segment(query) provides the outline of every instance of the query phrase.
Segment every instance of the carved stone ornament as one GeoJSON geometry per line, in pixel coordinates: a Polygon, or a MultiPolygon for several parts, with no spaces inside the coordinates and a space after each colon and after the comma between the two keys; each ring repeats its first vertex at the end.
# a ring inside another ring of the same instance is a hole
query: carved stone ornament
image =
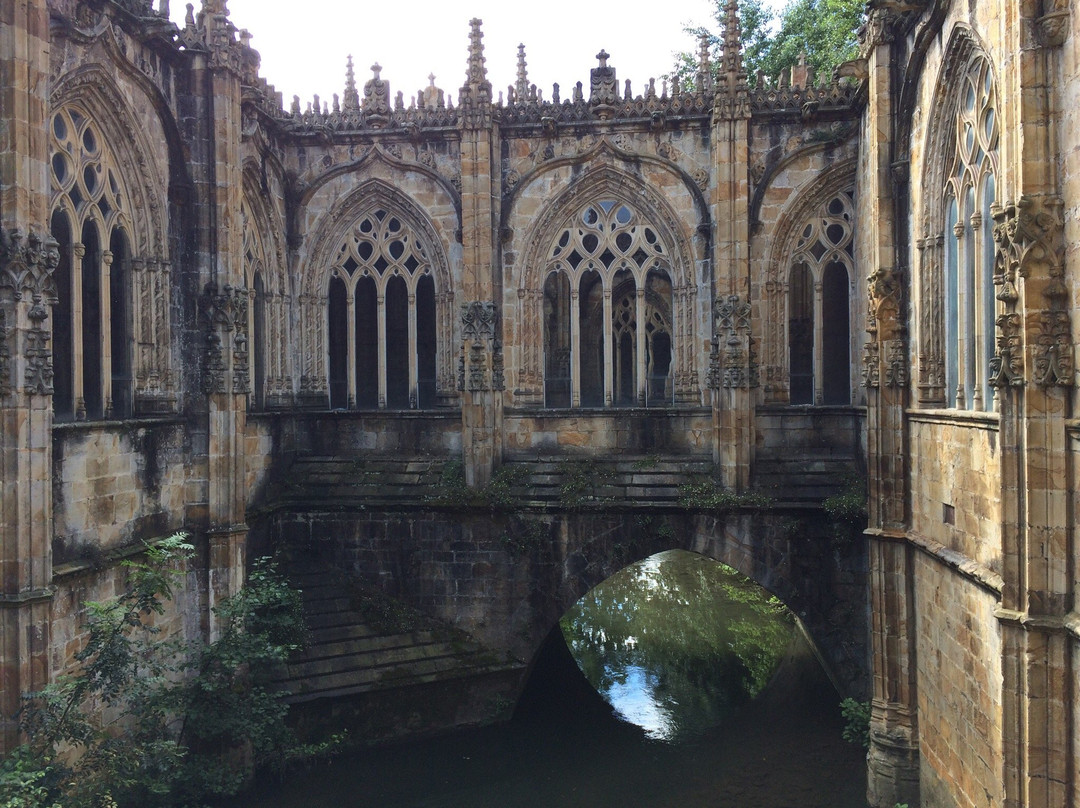
{"type": "Polygon", "coordinates": [[[868,388],[878,388],[880,385],[880,345],[875,341],[869,341],[864,344],[862,377],[863,385],[868,388]]]}
{"type": "Polygon", "coordinates": [[[203,390],[208,394],[222,394],[226,393],[245,394],[249,392],[249,363],[247,327],[249,294],[247,290],[226,285],[220,292],[216,284],[211,283],[206,286],[200,302],[205,331],[203,390]],[[230,363],[226,363],[226,350],[230,353],[230,363]]]}
{"type": "Polygon", "coordinates": [[[495,303],[486,301],[475,301],[462,305],[462,335],[464,340],[494,340],[496,335],[498,316],[495,303]]]}
{"type": "Polygon", "coordinates": [[[596,56],[599,62],[599,66],[591,70],[590,102],[594,105],[604,105],[608,106],[617,104],[619,100],[618,87],[615,68],[608,65],[607,61],[610,55],[602,49],[596,56]]]}
{"type": "Polygon", "coordinates": [[[990,363],[991,373],[989,382],[991,386],[998,388],[1024,385],[1023,358],[1023,351],[1021,333],[1021,316],[1013,311],[998,316],[996,320],[996,352],[990,363]]]}
{"type": "Polygon", "coordinates": [[[1040,331],[1035,347],[1033,380],[1041,386],[1058,386],[1069,387],[1073,385],[1073,353],[1069,312],[1056,310],[1043,312],[1041,316],[1040,331]]]}
{"type": "Polygon", "coordinates": [[[718,387],[729,388],[749,388],[758,386],[758,373],[752,344],[751,329],[752,306],[741,301],[738,295],[730,295],[716,300],[714,304],[715,329],[714,356],[716,363],[710,362],[710,386],[716,383],[719,375],[718,387]]]}
{"type": "Polygon", "coordinates": [[[52,304],[56,302],[56,292],[53,276],[60,259],[57,241],[49,235],[43,237],[32,231],[26,238],[19,230],[7,231],[0,230],[0,288],[9,288],[17,301],[21,300],[23,292],[30,293],[32,302],[52,304]]]}
{"type": "MultiPolygon", "coordinates": [[[[992,374],[991,383],[998,387],[1023,385],[1023,329],[1016,308],[1019,299],[1018,278],[1040,283],[1045,307],[1040,314],[1039,334],[1033,349],[1032,380],[1043,386],[1072,386],[1074,382],[1071,328],[1064,274],[1064,235],[1063,200],[1057,195],[1027,195],[992,209],[994,221],[996,298],[1006,306],[1005,315],[997,318],[996,354],[991,363],[992,374]]],[[[1037,309],[1037,302],[1029,296],[1026,304],[1037,309]]]]}
{"type": "Polygon", "coordinates": [[[893,339],[883,342],[886,360],[884,368],[885,386],[895,388],[905,388],[909,379],[907,358],[904,341],[900,339],[893,339]]]}

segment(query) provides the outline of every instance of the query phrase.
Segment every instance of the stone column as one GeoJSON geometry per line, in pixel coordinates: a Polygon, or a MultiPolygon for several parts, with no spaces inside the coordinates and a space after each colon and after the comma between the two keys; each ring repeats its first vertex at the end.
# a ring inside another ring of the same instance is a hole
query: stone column
{"type": "Polygon", "coordinates": [[[904,412],[907,405],[909,380],[903,291],[904,275],[897,246],[898,213],[894,182],[907,183],[906,172],[894,177],[892,145],[896,131],[892,61],[897,12],[880,6],[869,13],[862,50],[867,64],[868,95],[863,140],[869,171],[863,221],[869,267],[867,331],[863,373],[867,394],[867,431],[869,486],[867,539],[869,544],[873,682],[870,749],[868,755],[868,801],[876,808],[890,808],[897,803],[919,804],[919,740],[917,718],[912,551],[906,541],[906,469],[907,435],[904,412]]]}
{"type": "Polygon", "coordinates": [[[52,403],[51,304],[56,301],[53,274],[60,256],[48,232],[49,153],[46,126],[49,64],[49,15],[45,0],[0,0],[0,754],[18,742],[16,714],[23,693],[40,689],[50,681],[52,485],[52,403]]]}
{"type": "Polygon", "coordinates": [[[460,90],[462,227],[463,287],[465,302],[462,306],[462,436],[466,482],[472,486],[485,486],[501,456],[502,392],[504,388],[501,328],[496,301],[502,300],[502,290],[496,265],[497,197],[500,186],[499,163],[499,134],[492,104],[492,89],[486,74],[480,19],[472,19],[471,26],[467,82],[460,90]]]}
{"type": "MultiPolygon", "coordinates": [[[[201,99],[206,146],[199,172],[200,199],[199,272],[204,284],[200,300],[201,329],[204,347],[202,384],[206,399],[206,529],[209,545],[207,605],[210,610],[239,590],[244,581],[247,528],[246,519],[245,437],[247,398],[250,391],[248,316],[249,294],[244,285],[241,203],[241,82],[242,46],[237,42],[235,26],[230,22],[225,0],[204,0],[197,31],[201,53],[197,53],[194,86],[207,88],[201,99]]],[[[220,630],[211,610],[208,620],[210,638],[215,638],[220,630]]]]}
{"type": "Polygon", "coordinates": [[[1075,364],[1070,319],[1073,312],[1065,276],[1064,206],[1057,170],[1061,156],[1054,127],[1064,100],[1055,80],[1055,61],[1063,57],[1059,49],[1071,29],[1071,15],[1066,3],[1020,2],[1020,20],[1007,47],[1019,57],[1003,67],[1001,84],[1019,91],[1002,111],[1002,163],[1008,169],[997,198],[1011,200],[995,207],[995,284],[1003,312],[997,317],[997,350],[992,367],[1001,415],[1003,539],[1003,593],[998,616],[1002,630],[1004,787],[1006,808],[1043,808],[1071,804],[1077,767],[1069,733],[1075,730],[1076,693],[1071,690],[1072,665],[1077,649],[1075,629],[1075,555],[1070,559],[1070,525],[1067,420],[1072,413],[1075,364]]]}
{"type": "MultiPolygon", "coordinates": [[[[714,309],[714,343],[719,351],[713,359],[723,367],[710,373],[714,419],[714,457],[720,469],[721,484],[732,490],[744,490],[749,485],[754,443],[754,409],[758,382],[751,314],[749,256],[749,168],[748,163],[750,111],[747,80],[741,57],[741,38],[736,1],[729,0],[725,9],[724,56],[716,82],[712,123],[712,170],[715,175],[711,203],[716,228],[713,259],[714,309]]],[[[702,84],[710,80],[702,69],[702,84]]]]}

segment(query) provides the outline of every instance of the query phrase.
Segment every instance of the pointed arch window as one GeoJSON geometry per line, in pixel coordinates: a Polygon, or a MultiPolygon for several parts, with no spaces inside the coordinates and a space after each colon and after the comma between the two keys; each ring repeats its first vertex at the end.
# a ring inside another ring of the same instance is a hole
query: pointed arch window
{"type": "Polygon", "coordinates": [[[789,401],[793,404],[848,404],[851,400],[852,373],[850,343],[850,318],[851,284],[854,277],[853,246],[853,192],[845,191],[830,198],[807,221],[798,240],[788,279],[788,333],[789,401]]]}
{"type": "Polygon", "coordinates": [[[944,252],[945,341],[944,352],[946,405],[960,409],[987,410],[993,409],[993,394],[989,383],[990,363],[994,353],[995,303],[993,280],[994,252],[991,207],[996,199],[998,127],[994,81],[989,63],[983,56],[976,56],[963,78],[951,134],[951,159],[943,190],[945,215],[944,252]]]}
{"type": "Polygon", "coordinates": [[[405,218],[381,207],[362,217],[337,249],[328,286],[328,370],[331,408],[429,408],[436,404],[436,291],[427,250],[405,218]]]}
{"type": "Polygon", "coordinates": [[[50,120],[52,206],[51,231],[59,246],[60,260],[55,274],[58,301],[54,310],[54,413],[57,420],[116,418],[131,416],[133,395],[132,284],[132,251],[130,235],[129,207],[120,174],[99,131],[89,117],[72,106],[58,110],[50,120]]]}
{"type": "Polygon", "coordinates": [[[544,392],[546,407],[665,406],[673,402],[672,370],[674,351],[672,311],[672,284],[668,251],[656,231],[632,206],[609,197],[584,206],[560,232],[550,250],[543,290],[544,392]]]}

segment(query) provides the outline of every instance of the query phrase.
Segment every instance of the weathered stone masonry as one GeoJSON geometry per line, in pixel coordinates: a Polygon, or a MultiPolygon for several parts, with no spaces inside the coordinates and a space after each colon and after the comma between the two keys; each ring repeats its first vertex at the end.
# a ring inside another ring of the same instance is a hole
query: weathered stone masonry
{"type": "MultiPolygon", "coordinates": [[[[249,547],[300,521],[321,537],[344,511],[320,520],[270,500],[293,465],[387,456],[461,461],[468,484],[483,486],[501,465],[658,457],[667,465],[710,469],[725,488],[741,493],[783,480],[773,515],[732,520],[719,540],[699,525],[675,542],[733,561],[767,583],[784,570],[774,547],[782,508],[816,508],[806,481],[815,469],[858,468],[867,476],[870,525],[862,542],[824,578],[851,589],[867,567],[872,716],[869,793],[873,805],[1046,807],[1080,803],[1076,573],[1080,419],[1075,400],[1080,232],[1080,60],[1074,0],[870,0],[860,58],[823,77],[800,65],[775,78],[744,73],[736,2],[728,2],[719,64],[703,48],[695,77],[684,86],[631,86],[605,50],[583,82],[546,93],[530,83],[522,48],[516,83],[501,94],[488,81],[480,21],[463,30],[465,81],[455,94],[430,86],[407,100],[375,66],[364,81],[349,58],[342,95],[284,106],[222,0],[203,0],[177,28],[163,0],[0,0],[0,717],[5,745],[15,741],[18,696],[63,674],[79,645],[79,603],[115,589],[118,558],[175,529],[189,530],[201,552],[167,622],[170,631],[214,634],[211,606],[241,585],[249,547]]],[[[427,604],[480,633],[510,632],[513,597],[493,607],[427,604]]],[[[414,593],[448,579],[433,552],[422,572],[393,584],[414,593]]],[[[805,564],[786,586],[833,603],[805,564]]],[[[342,550],[341,560],[371,578],[374,560],[342,550]]],[[[647,485],[629,496],[652,508],[647,485]]]]}

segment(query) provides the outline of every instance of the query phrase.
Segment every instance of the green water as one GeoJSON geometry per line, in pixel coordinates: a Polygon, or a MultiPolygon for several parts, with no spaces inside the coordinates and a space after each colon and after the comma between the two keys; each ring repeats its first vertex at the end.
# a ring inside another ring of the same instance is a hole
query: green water
{"type": "Polygon", "coordinates": [[[838,697],[793,618],[763,590],[716,563],[688,553],[665,553],[622,571],[592,592],[570,611],[542,648],[514,719],[506,725],[459,732],[437,738],[352,753],[284,783],[266,783],[237,808],[688,808],[865,808],[865,752],[842,741],[838,697]]]}

